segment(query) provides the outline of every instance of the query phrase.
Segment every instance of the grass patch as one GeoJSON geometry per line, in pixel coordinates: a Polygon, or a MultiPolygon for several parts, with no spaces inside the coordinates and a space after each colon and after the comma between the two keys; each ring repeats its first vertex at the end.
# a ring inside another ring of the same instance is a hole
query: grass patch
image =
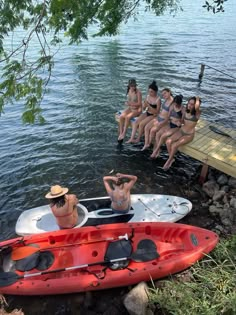
{"type": "Polygon", "coordinates": [[[236,234],[227,240],[220,241],[213,252],[202,260],[191,267],[187,272],[187,277],[180,274],[167,280],[156,282],[156,288],[150,289],[150,308],[154,307],[163,310],[165,314],[184,315],[236,315],[236,234]]]}

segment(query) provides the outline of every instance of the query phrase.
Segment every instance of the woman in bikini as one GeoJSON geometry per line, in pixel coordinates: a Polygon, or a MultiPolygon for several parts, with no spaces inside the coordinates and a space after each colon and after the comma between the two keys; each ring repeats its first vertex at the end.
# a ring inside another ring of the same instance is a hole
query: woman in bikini
{"type": "Polygon", "coordinates": [[[188,102],[184,116],[184,124],[173,135],[166,140],[166,144],[169,155],[169,157],[163,167],[164,170],[168,170],[171,166],[174,161],[175,161],[174,156],[177,151],[179,147],[192,141],[194,137],[195,132],[195,128],[200,117],[200,107],[201,101],[199,97],[191,97],[188,101],[188,102]]]}
{"type": "Polygon", "coordinates": [[[122,113],[119,118],[119,134],[118,141],[121,142],[125,137],[127,129],[129,125],[130,121],[131,118],[136,117],[140,115],[142,111],[142,96],[141,91],[137,88],[137,84],[135,79],[130,79],[128,83],[127,92],[127,100],[125,104],[128,108],[122,112],[122,113]]]}
{"type": "Polygon", "coordinates": [[[145,127],[145,143],[142,149],[140,150],[145,150],[150,147],[151,144],[155,136],[156,132],[162,128],[162,127],[168,123],[170,106],[173,101],[173,97],[170,89],[166,88],[165,87],[162,91],[162,96],[165,100],[161,108],[161,110],[157,117],[157,119],[151,120],[145,127]]]}
{"type": "Polygon", "coordinates": [[[182,104],[183,96],[181,95],[175,95],[174,99],[170,108],[169,123],[161,128],[156,134],[155,142],[153,152],[151,156],[149,156],[153,159],[157,158],[160,152],[161,145],[165,143],[166,139],[176,132],[181,126],[183,122],[184,112],[185,112],[184,108],[182,104]]]}
{"type": "Polygon", "coordinates": [[[123,214],[128,212],[130,209],[131,204],[130,191],[134,185],[137,180],[137,177],[133,175],[129,175],[125,174],[117,173],[116,176],[107,176],[103,177],[103,179],[104,185],[109,196],[111,200],[111,207],[114,213],[119,213],[123,214]],[[126,179],[130,180],[128,182],[124,182],[125,178],[126,179]]]}
{"type": "Polygon", "coordinates": [[[156,81],[154,81],[149,85],[148,94],[143,104],[143,110],[145,110],[145,112],[140,115],[137,119],[132,125],[132,133],[130,139],[125,143],[136,143],[140,142],[140,139],[144,131],[144,127],[152,120],[156,117],[160,110],[161,105],[161,101],[159,96],[157,94],[158,90],[158,86],[156,85],[156,81]],[[137,131],[138,129],[138,135],[136,139],[135,140],[135,135],[137,131]]]}
{"type": "Polygon", "coordinates": [[[64,188],[59,185],[54,185],[56,186],[52,186],[49,193],[47,193],[45,197],[50,200],[50,207],[52,212],[56,219],[57,223],[60,228],[61,229],[65,229],[72,228],[78,224],[78,217],[77,204],[80,202],[74,194],[67,194],[68,190],[68,188],[64,188]]]}

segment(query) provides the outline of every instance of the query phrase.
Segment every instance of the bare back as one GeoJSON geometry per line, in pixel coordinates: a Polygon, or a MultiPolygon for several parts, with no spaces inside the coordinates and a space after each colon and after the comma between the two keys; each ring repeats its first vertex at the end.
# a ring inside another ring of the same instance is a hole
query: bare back
{"type": "Polygon", "coordinates": [[[51,209],[55,217],[60,228],[71,228],[75,226],[77,224],[78,220],[78,215],[77,206],[78,200],[75,195],[65,195],[65,204],[61,207],[57,207],[57,205],[55,205],[51,206],[51,209]]]}

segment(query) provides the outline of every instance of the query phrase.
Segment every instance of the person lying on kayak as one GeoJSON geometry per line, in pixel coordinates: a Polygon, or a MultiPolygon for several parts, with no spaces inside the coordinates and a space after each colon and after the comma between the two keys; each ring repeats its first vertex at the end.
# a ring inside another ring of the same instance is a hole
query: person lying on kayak
{"type": "Polygon", "coordinates": [[[57,223],[61,230],[62,229],[67,229],[72,228],[77,225],[78,221],[78,216],[77,205],[79,202],[75,194],[67,194],[68,190],[68,188],[64,188],[59,185],[56,185],[51,187],[50,192],[48,192],[45,196],[50,202],[50,207],[52,212],[56,219],[57,223]]]}
{"type": "Polygon", "coordinates": [[[131,204],[130,191],[133,187],[136,181],[137,181],[137,177],[133,175],[129,175],[125,174],[117,173],[116,176],[104,176],[103,179],[104,185],[109,196],[111,200],[111,207],[114,213],[123,213],[121,214],[127,213],[130,209],[131,204]],[[128,182],[124,181],[128,179],[128,182]]]}

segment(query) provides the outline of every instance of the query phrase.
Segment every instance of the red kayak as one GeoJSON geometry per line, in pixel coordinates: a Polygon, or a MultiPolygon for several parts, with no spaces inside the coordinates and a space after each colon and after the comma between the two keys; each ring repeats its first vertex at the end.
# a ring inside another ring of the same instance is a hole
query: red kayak
{"type": "Polygon", "coordinates": [[[218,236],[214,232],[200,228],[183,224],[154,222],[146,223],[124,223],[64,230],[17,238],[0,243],[0,293],[18,295],[41,295],[60,294],[105,289],[135,284],[141,281],[148,281],[152,279],[158,279],[181,271],[187,268],[203,257],[215,247],[218,241],[218,236]]]}

